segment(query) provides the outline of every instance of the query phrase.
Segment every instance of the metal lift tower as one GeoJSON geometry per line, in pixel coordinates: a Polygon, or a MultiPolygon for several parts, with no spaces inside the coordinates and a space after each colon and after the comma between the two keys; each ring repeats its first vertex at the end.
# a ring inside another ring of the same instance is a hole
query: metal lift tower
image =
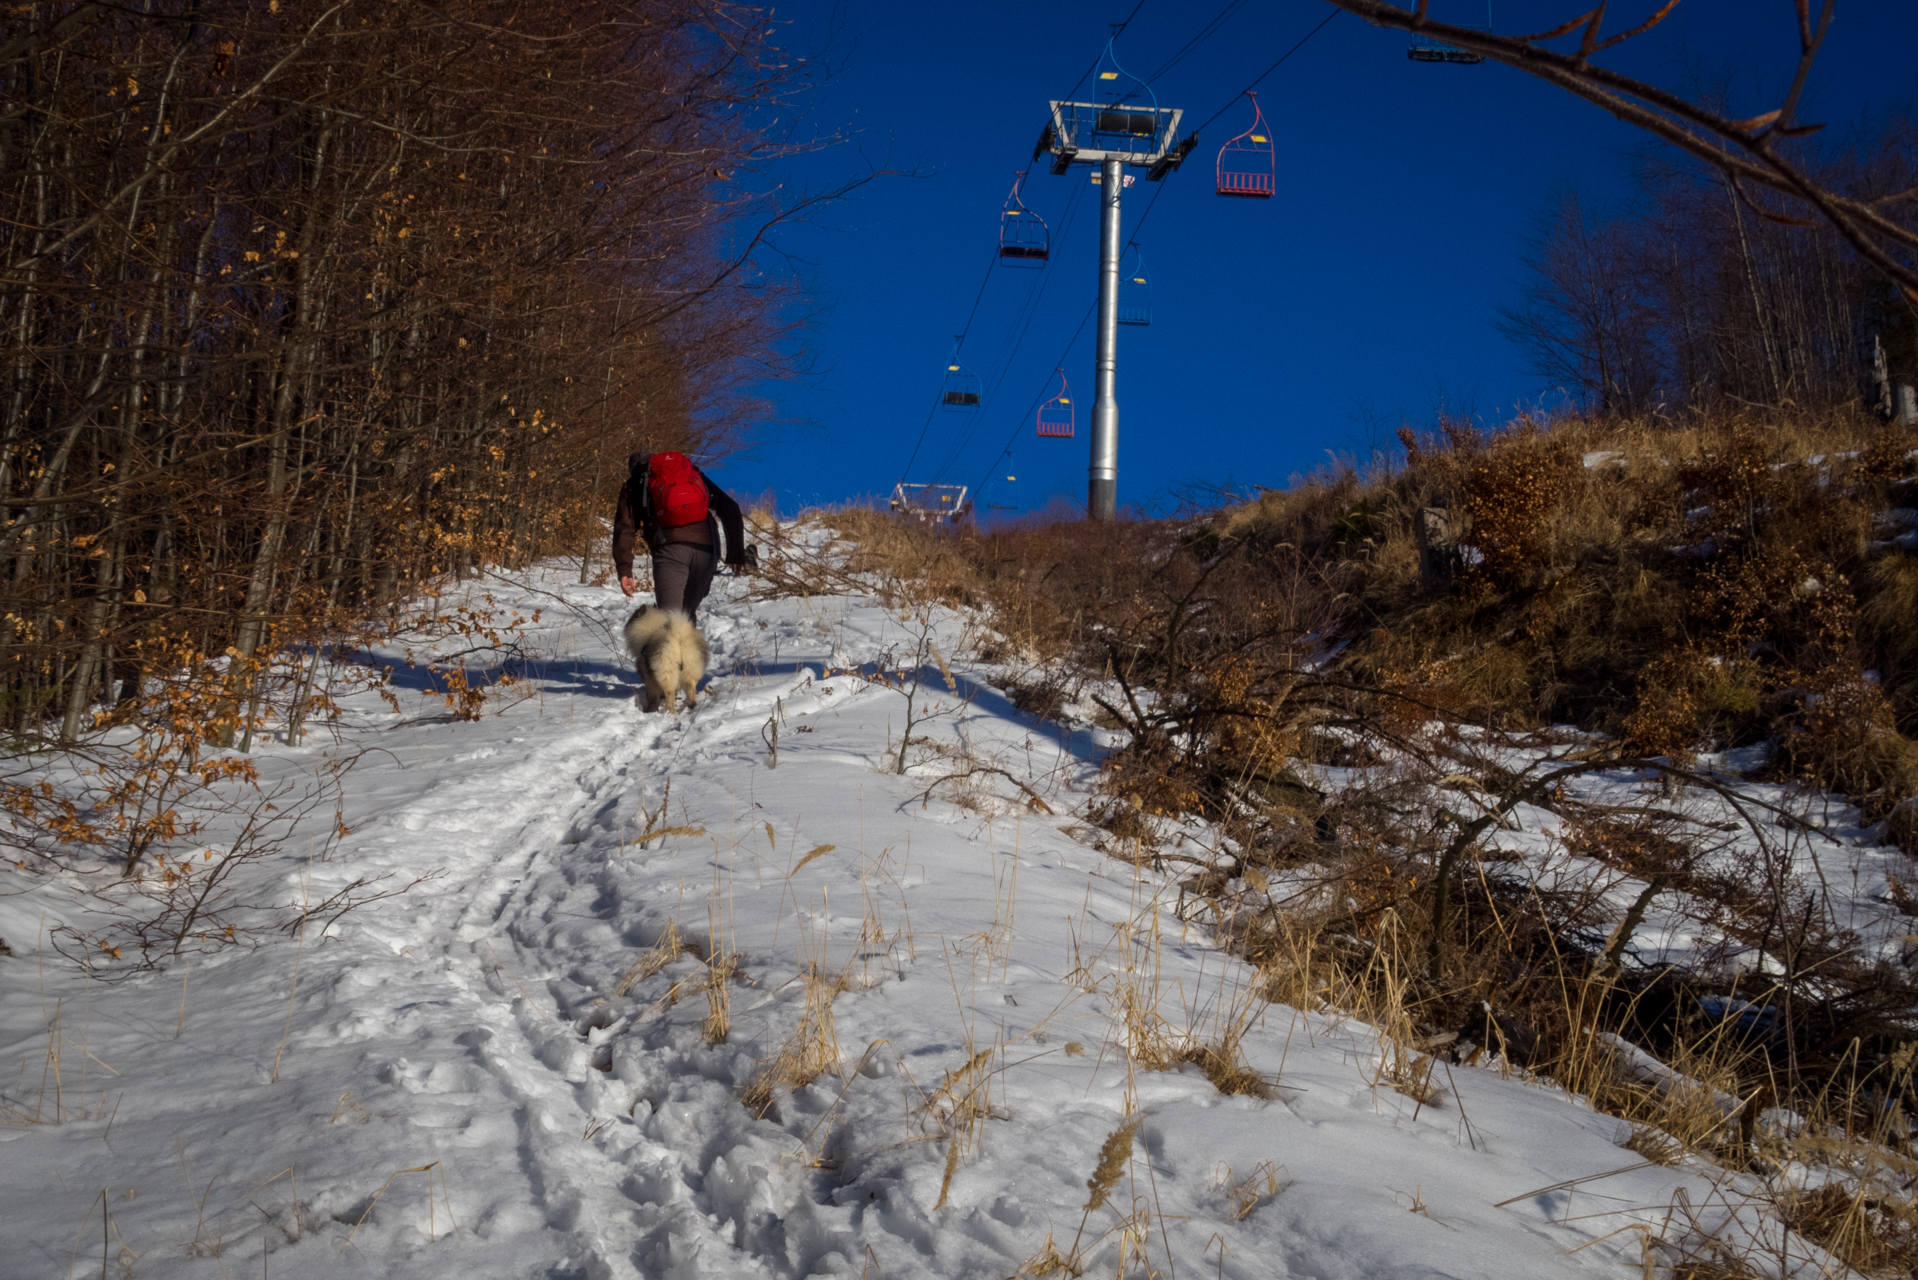
{"type": "Polygon", "coordinates": [[[1102,208],[1095,395],[1092,418],[1087,509],[1091,519],[1111,520],[1116,513],[1118,407],[1115,386],[1122,241],[1120,217],[1122,188],[1133,179],[1124,172],[1128,167],[1145,169],[1148,181],[1159,181],[1177,169],[1196,144],[1196,135],[1174,144],[1182,110],[1122,100],[1105,103],[1050,101],[1051,117],[1033,153],[1034,161],[1049,151],[1053,175],[1066,175],[1073,165],[1098,166],[1102,208]]]}

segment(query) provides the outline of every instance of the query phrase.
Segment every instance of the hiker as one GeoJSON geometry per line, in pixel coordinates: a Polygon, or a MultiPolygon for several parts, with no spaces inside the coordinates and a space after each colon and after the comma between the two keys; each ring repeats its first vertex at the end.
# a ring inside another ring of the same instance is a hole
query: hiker
{"type": "Polygon", "coordinates": [[[723,528],[725,562],[737,572],[752,567],[756,550],[745,545],[743,520],[739,505],[680,452],[634,453],[629,460],[629,479],[619,492],[614,520],[613,557],[623,595],[634,596],[633,560],[635,533],[641,534],[651,555],[656,602],[662,608],[681,610],[697,624],[696,609],[708,593],[717,565],[718,539],[723,528]]]}

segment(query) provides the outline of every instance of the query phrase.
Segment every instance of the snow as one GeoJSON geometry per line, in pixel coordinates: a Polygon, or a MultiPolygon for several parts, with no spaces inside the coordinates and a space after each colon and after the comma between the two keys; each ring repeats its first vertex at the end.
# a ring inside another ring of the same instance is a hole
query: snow
{"type": "MultiPolygon", "coordinates": [[[[8,1064],[0,1154],[9,1276],[93,1276],[108,1253],[113,1274],[464,1277],[1008,1277],[1052,1241],[1098,1274],[1140,1265],[1232,1278],[1638,1275],[1641,1223],[1659,1229],[1676,1197],[1725,1202],[1728,1174],[1707,1164],[1645,1165],[1620,1147],[1624,1124],[1495,1061],[1433,1069],[1440,1098],[1420,1104],[1380,1080],[1382,1037],[1361,1022],[1257,1000],[1252,972],[1175,913],[1176,878],[1098,852],[1075,817],[1116,734],[1027,717],[960,655],[967,617],[941,611],[930,635],[953,672],[921,669],[926,739],[905,777],[888,771],[905,721],[897,670],[919,627],[870,597],[753,600],[750,580],[723,580],[701,617],[715,656],[697,713],[645,716],[613,638],[630,602],[554,568],[487,584],[505,607],[541,613],[531,680],[476,723],[448,721],[429,691],[394,712],[369,693],[349,697],[338,733],[256,752],[267,779],[299,779],[344,750],[373,750],[345,779],[344,839],[310,862],[304,838],[249,871],[257,898],[314,902],[361,878],[432,879],[317,928],[111,983],[85,979],[48,944],[56,924],[88,930],[90,905],[61,880],[14,881],[0,904],[0,1047],[8,1064]],[[1222,1095],[1197,1068],[1143,1071],[1127,1043],[1151,1033],[1176,1046],[1213,1040],[1233,1019],[1272,1096],[1222,1095]],[[826,1006],[825,1068],[809,1083],[751,1091],[826,1006]],[[1135,1111],[1145,1122],[1109,1205],[1084,1212],[1102,1142],[1135,1111]],[[994,773],[925,793],[968,761],[989,762],[1033,788],[1052,813],[994,773]],[[713,990],[724,994],[726,1037],[708,1035],[713,990]],[[675,958],[658,945],[672,927],[694,946],[675,958]],[[1155,1014],[1128,1029],[1127,999],[1155,1014]]],[[[1496,839],[1528,854],[1561,853],[1553,814],[1524,808],[1496,839]]],[[[1876,857],[1853,827],[1803,838],[1808,857],[1876,857]]],[[[1683,920],[1653,912],[1633,943],[1649,955],[1682,949],[1683,920]]],[[[1888,938],[1868,921],[1883,874],[1850,877],[1861,936],[1888,938]]],[[[1643,790],[1643,779],[1581,779],[1587,793],[1643,790]]]]}

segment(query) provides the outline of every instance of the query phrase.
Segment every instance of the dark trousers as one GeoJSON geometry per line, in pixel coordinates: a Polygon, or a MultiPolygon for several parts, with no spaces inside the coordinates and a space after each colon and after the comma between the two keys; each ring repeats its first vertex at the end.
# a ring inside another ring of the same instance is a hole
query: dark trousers
{"type": "Polygon", "coordinates": [[[652,568],[657,605],[663,608],[681,610],[697,624],[696,610],[709,592],[716,568],[716,558],[709,547],[696,544],[668,542],[662,545],[652,557],[652,568]]]}

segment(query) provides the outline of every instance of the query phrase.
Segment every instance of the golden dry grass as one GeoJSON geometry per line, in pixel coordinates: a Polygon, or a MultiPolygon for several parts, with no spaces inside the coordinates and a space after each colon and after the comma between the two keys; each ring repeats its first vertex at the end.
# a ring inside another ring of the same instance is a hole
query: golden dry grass
{"type": "Polygon", "coordinates": [[[816,964],[808,964],[801,972],[804,996],[800,1020],[772,1056],[762,1060],[742,1094],[742,1102],[756,1115],[765,1115],[771,1109],[779,1091],[799,1089],[811,1083],[823,1073],[838,1068],[841,1055],[832,1008],[834,999],[847,988],[844,972],[828,973],[816,964]]]}
{"type": "Polygon", "coordinates": [[[614,996],[624,999],[638,983],[657,974],[684,954],[700,955],[696,943],[691,943],[683,936],[677,921],[672,920],[654,945],[646,949],[629,967],[614,986],[614,996]]]}

